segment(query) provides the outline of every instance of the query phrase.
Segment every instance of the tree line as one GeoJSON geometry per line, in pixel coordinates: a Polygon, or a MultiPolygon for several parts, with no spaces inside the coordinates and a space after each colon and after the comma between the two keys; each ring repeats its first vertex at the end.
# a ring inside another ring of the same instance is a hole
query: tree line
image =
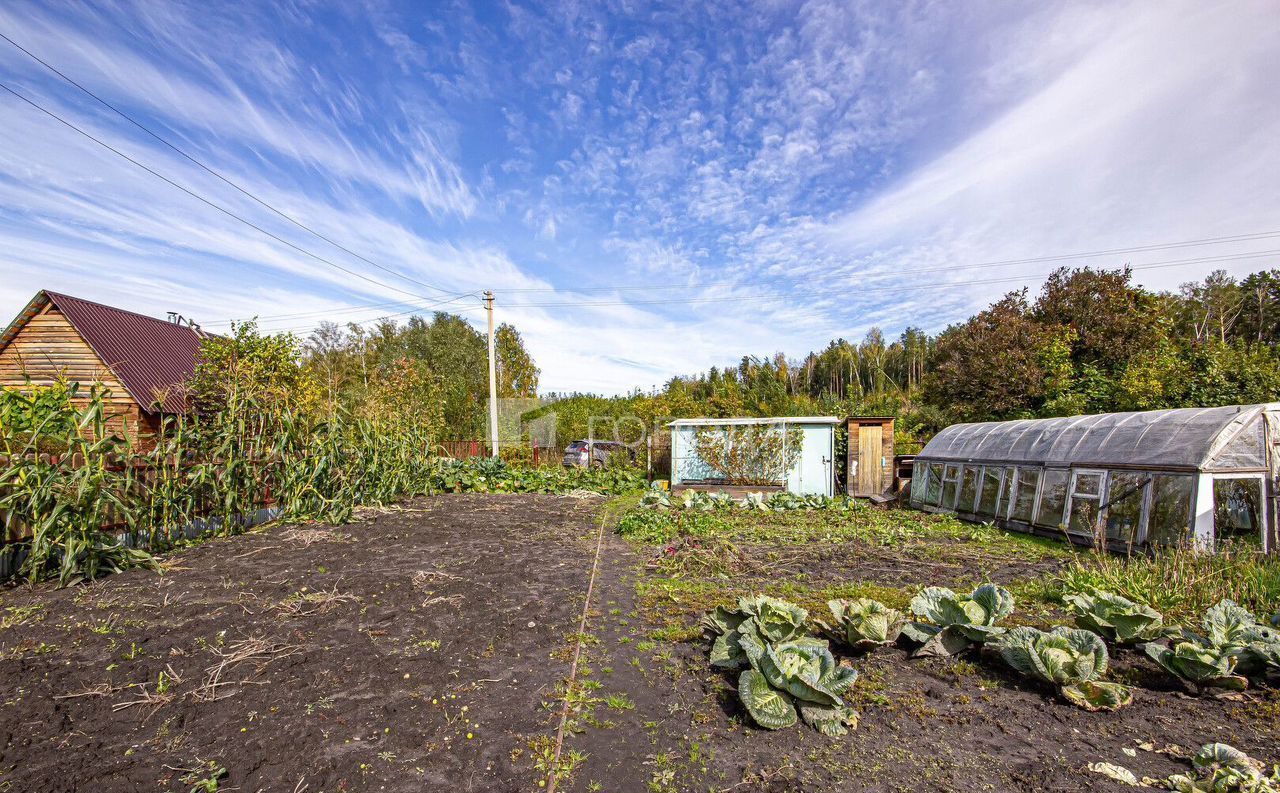
{"type": "Polygon", "coordinates": [[[635,414],[651,422],[665,417],[803,415],[897,415],[907,450],[950,423],[1182,407],[1256,403],[1277,399],[1280,389],[1280,270],[1261,271],[1237,281],[1221,270],[1169,292],[1150,291],[1133,283],[1130,269],[1059,268],[1033,298],[1026,289],[1012,291],[968,319],[932,335],[910,326],[894,340],[873,327],[859,343],[839,338],[803,356],[743,356],[736,365],[673,378],[655,393],[637,392],[613,399],[568,394],[557,409],[565,432],[586,433],[584,415],[635,414]]]}
{"type": "MultiPolygon", "coordinates": [[[[672,378],[657,390],[610,397],[571,393],[541,395],[556,416],[558,437],[565,442],[588,435],[590,417],[636,416],[651,428],[665,418],[794,415],[897,415],[906,449],[950,423],[1270,401],[1280,393],[1280,270],[1259,271],[1237,280],[1221,270],[1172,291],[1151,291],[1133,283],[1130,269],[1062,268],[1051,274],[1035,296],[1026,289],[1009,292],[978,313],[933,335],[913,326],[892,339],[874,327],[857,343],[840,337],[800,357],[744,355],[736,364],[672,378]]],[[[487,355],[484,335],[459,316],[439,312],[428,318],[415,316],[402,324],[386,321],[371,329],[325,323],[306,342],[303,368],[316,385],[320,410],[376,411],[380,379],[393,376],[424,412],[439,408],[440,438],[486,438],[487,355]]],[[[539,370],[515,327],[503,323],[495,333],[500,398],[538,396],[539,370]]],[[[640,432],[635,421],[617,430],[624,441],[640,432]]],[[[597,423],[594,434],[612,436],[613,428],[597,423]]]]}

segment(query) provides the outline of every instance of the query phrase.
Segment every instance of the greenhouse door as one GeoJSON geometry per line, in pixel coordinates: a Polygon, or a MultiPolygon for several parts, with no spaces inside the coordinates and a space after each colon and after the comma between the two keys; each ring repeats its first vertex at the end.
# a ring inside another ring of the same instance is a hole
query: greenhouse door
{"type": "Polygon", "coordinates": [[[1106,542],[1111,543],[1122,543],[1130,549],[1145,540],[1146,516],[1149,510],[1149,501],[1153,479],[1151,475],[1143,472],[1112,472],[1109,479],[1104,519],[1106,532],[1106,542]]]}

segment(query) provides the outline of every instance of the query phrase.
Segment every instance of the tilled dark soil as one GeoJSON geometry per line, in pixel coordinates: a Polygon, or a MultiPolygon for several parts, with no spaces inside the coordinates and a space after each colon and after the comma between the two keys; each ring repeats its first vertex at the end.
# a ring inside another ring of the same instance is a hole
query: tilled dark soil
{"type": "Polygon", "coordinates": [[[0,633],[0,791],[184,790],[225,767],[219,790],[326,791],[518,790],[531,788],[536,775],[525,754],[512,758],[528,737],[546,733],[553,714],[543,706],[567,671],[567,662],[551,657],[577,628],[594,546],[593,501],[540,496],[445,496],[411,502],[405,508],[337,529],[279,527],[205,544],[173,555],[164,575],[139,569],[75,589],[8,589],[2,600],[11,621],[37,607],[35,616],[0,633]]]}
{"type": "MultiPolygon", "coordinates": [[[[18,588],[0,593],[7,628],[0,632],[0,791],[183,790],[225,767],[218,791],[541,790],[549,754],[594,552],[600,501],[547,496],[444,496],[420,500],[344,527],[276,527],[173,554],[163,575],[138,570],[72,589],[18,588]]],[[[704,640],[661,641],[653,631],[672,625],[668,605],[692,625],[697,614],[672,593],[670,603],[637,600],[636,581],[657,574],[645,564],[651,552],[606,532],[563,760],[575,768],[558,789],[578,791],[1125,790],[1086,767],[1105,760],[1158,779],[1187,767],[1178,757],[1209,741],[1227,741],[1263,759],[1275,760],[1280,702],[1273,692],[1247,692],[1240,701],[1186,698],[1142,656],[1121,652],[1113,676],[1139,685],[1134,705],[1116,714],[1090,714],[1054,700],[1052,693],[1012,677],[992,658],[909,660],[905,649],[885,648],[850,662],[862,673],[851,698],[863,717],[856,732],[830,739],[802,726],[770,734],[751,726],[733,691],[736,677],[708,667],[704,640]]],[[[842,580],[907,584],[912,560],[854,545],[807,549],[797,561],[804,578],[825,581],[836,567],[842,580]]],[[[922,566],[918,582],[947,583],[954,571],[922,566]]],[[[1003,583],[1029,572],[1014,566],[981,572],[1003,583]]]]}

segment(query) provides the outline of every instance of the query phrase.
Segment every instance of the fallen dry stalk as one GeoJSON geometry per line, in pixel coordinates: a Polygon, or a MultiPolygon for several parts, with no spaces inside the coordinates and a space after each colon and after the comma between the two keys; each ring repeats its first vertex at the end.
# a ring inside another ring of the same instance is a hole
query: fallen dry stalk
{"type": "Polygon", "coordinates": [[[326,613],[340,603],[358,600],[354,595],[339,592],[336,583],[333,588],[329,590],[322,589],[310,592],[299,591],[286,598],[273,608],[280,614],[287,617],[298,617],[326,613]]]}
{"type": "Polygon", "coordinates": [[[109,696],[127,687],[124,685],[113,685],[107,681],[98,685],[85,690],[52,697],[55,700],[60,700],[89,697],[109,696]]]}
{"type": "Polygon", "coordinates": [[[323,542],[339,543],[351,541],[349,536],[333,530],[320,528],[303,528],[299,527],[284,531],[279,536],[283,540],[300,544],[304,547],[308,547],[316,543],[323,542]]]}
{"type": "Polygon", "coordinates": [[[255,663],[254,675],[261,674],[265,667],[273,661],[296,654],[301,648],[296,645],[290,645],[267,638],[254,637],[231,643],[226,650],[211,647],[211,651],[219,658],[219,662],[207,668],[204,683],[192,692],[191,696],[195,701],[211,702],[234,695],[239,689],[223,692],[224,687],[245,685],[255,682],[247,678],[236,681],[227,681],[222,678],[230,670],[246,662],[255,663]]]}

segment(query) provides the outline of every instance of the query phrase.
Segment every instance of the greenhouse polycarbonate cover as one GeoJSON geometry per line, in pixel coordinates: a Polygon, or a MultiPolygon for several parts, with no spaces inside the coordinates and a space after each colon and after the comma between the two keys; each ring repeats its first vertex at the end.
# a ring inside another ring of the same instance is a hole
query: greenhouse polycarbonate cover
{"type": "Polygon", "coordinates": [[[965,461],[991,461],[1056,465],[1135,466],[1215,470],[1266,467],[1261,418],[1265,412],[1280,410],[1280,402],[1261,405],[1178,409],[1091,415],[1059,418],[961,424],[948,426],[933,438],[920,453],[919,458],[965,461]]]}

